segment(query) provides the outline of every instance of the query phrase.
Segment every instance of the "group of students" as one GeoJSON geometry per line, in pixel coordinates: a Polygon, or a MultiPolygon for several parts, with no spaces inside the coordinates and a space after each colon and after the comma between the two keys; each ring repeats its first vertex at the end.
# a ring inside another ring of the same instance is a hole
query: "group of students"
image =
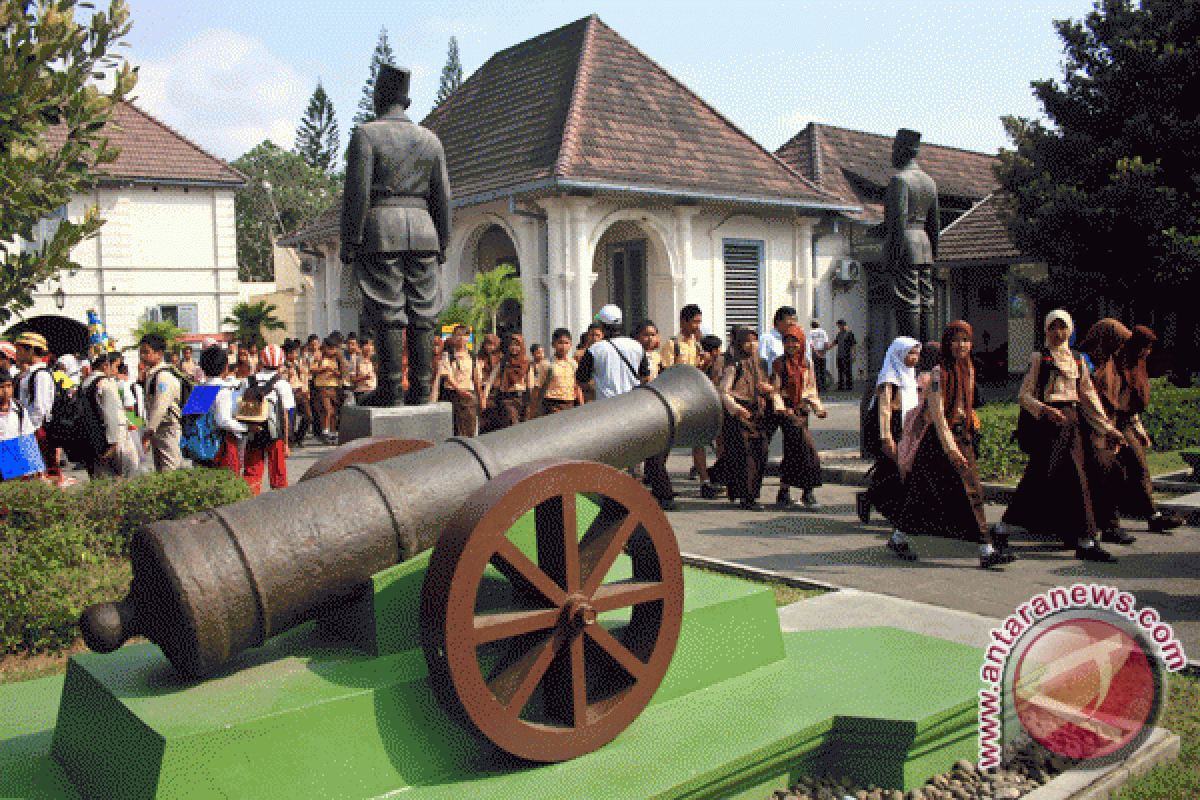
{"type": "Polygon", "coordinates": [[[902,560],[918,559],[907,535],[924,534],[978,540],[982,569],[1015,561],[1008,540],[1020,530],[1063,541],[1081,561],[1110,562],[1117,560],[1099,542],[1128,545],[1136,540],[1120,528],[1118,513],[1148,519],[1150,532],[1166,532],[1180,523],[1155,509],[1144,450],[1151,443],[1139,417],[1150,400],[1146,361],[1156,335],[1141,325],[1131,331],[1113,318],[1097,322],[1080,343],[1081,355],[1068,346],[1075,327],[1069,314],[1060,308],[1045,317],[1045,347],[1034,353],[1017,397],[1022,412],[1014,438],[1030,460],[999,525],[987,525],[976,459],[980,422],[976,409],[980,404],[971,356],[972,328],[961,319],[947,326],[939,343],[922,344],[905,336],[892,341],[879,374],[869,423],[864,425],[864,450],[877,454],[867,491],[858,496],[858,515],[865,525],[874,507],[894,526],[887,546],[902,560]]]}

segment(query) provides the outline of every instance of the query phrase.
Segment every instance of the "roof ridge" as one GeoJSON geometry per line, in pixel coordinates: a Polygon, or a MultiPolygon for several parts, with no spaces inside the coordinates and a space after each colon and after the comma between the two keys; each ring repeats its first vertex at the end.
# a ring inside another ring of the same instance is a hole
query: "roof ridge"
{"type": "MultiPolygon", "coordinates": [[[[971,150],[965,148],[922,141],[920,146],[923,147],[929,146],[947,150],[953,150],[964,153],[994,159],[998,159],[1000,155],[971,150]]],[[[891,141],[894,136],[840,126],[814,122],[813,124],[821,127],[834,129],[851,133],[860,134],[891,141]]]]}
{"type": "Polygon", "coordinates": [[[162,128],[204,156],[218,163],[225,169],[230,171],[237,178],[248,184],[250,180],[237,169],[224,160],[212,154],[172,127],[134,104],[132,100],[127,99],[120,102],[150,122],[162,128]]]}
{"type": "Polygon", "coordinates": [[[820,128],[816,121],[810,121],[809,126],[812,130],[812,134],[809,138],[809,144],[812,151],[812,155],[810,160],[813,165],[814,179],[821,186],[825,186],[824,175],[824,143],[820,128]]]}
{"type": "MultiPolygon", "coordinates": [[[[845,201],[827,191],[793,169],[758,142],[659,64],[640,50],[637,46],[605,24],[594,14],[588,19],[605,28],[669,81],[697,102],[705,109],[772,162],[785,173],[798,180],[807,188],[840,203],[845,201]]],[[[589,36],[593,30],[593,26],[589,25],[589,36]]]]}
{"type": "Polygon", "coordinates": [[[553,179],[563,178],[571,162],[577,152],[580,143],[577,131],[579,123],[578,117],[581,98],[588,84],[591,70],[590,59],[595,32],[595,24],[600,21],[598,15],[594,13],[584,19],[585,25],[571,96],[563,125],[563,133],[559,140],[559,152],[551,173],[553,179]]]}

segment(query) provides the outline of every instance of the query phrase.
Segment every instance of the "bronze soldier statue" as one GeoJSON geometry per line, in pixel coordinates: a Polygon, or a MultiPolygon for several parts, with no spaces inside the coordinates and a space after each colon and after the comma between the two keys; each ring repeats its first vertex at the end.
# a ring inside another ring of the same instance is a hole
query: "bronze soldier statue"
{"type": "Polygon", "coordinates": [[[884,236],[884,261],[890,284],[889,297],[894,317],[894,336],[909,336],[925,342],[938,338],[934,333],[932,267],[936,256],[939,231],[939,209],[936,185],[916,162],[921,134],[910,129],[900,129],[894,138],[892,160],[896,172],[888,186],[885,199],[884,236]]]}
{"type": "Polygon", "coordinates": [[[431,368],[435,319],[444,307],[438,266],[443,263],[450,234],[451,191],[443,147],[434,133],[413,123],[405,113],[412,100],[408,97],[411,72],[382,64],[373,90],[377,119],[357,127],[349,143],[341,222],[341,257],[344,264],[354,263],[363,298],[363,319],[376,333],[379,363],[378,389],[364,398],[361,404],[379,407],[427,403],[430,398],[432,379],[431,368]],[[409,384],[408,396],[403,395],[403,347],[407,337],[409,384]]]}

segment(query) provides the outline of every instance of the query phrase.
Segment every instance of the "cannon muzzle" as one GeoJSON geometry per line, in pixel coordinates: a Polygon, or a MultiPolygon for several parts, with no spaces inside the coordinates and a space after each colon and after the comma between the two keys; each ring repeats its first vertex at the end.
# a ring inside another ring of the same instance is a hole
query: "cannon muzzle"
{"type": "Polygon", "coordinates": [[[239,653],[339,606],[361,593],[373,574],[435,546],[448,521],[474,492],[505,471],[547,458],[596,462],[624,469],[673,447],[694,447],[713,441],[722,417],[719,398],[709,379],[692,367],[677,367],[629,393],[475,438],[452,438],[445,443],[375,464],[358,464],[260,497],[185,518],[148,525],[134,534],[130,547],[134,578],[126,599],[86,609],[80,623],[86,644],[98,652],[112,652],[131,636],[143,635],[160,646],[173,666],[183,675],[196,680],[210,675],[239,653]]]}

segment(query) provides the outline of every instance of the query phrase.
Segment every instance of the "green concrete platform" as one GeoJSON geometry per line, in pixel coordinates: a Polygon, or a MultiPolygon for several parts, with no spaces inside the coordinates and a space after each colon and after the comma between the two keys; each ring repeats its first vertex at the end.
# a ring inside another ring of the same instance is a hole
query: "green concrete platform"
{"type": "Polygon", "coordinates": [[[467,791],[482,797],[728,797],[745,792],[766,795],[783,780],[810,772],[828,771],[884,786],[910,788],[959,759],[975,757],[978,649],[889,628],[782,633],[770,590],[736,579],[687,569],[684,625],[672,665],[652,704],[616,741],[586,756],[550,766],[517,762],[457,726],[435,702],[411,621],[393,603],[423,568],[416,560],[380,576],[370,608],[380,624],[357,630],[353,646],[310,623],[241,658],[223,675],[199,685],[180,686],[158,648],[148,644],[128,646],[110,656],[87,654],[72,658],[66,676],[0,687],[0,797],[40,798],[117,797],[362,798],[388,796],[449,799],[467,791]]]}

